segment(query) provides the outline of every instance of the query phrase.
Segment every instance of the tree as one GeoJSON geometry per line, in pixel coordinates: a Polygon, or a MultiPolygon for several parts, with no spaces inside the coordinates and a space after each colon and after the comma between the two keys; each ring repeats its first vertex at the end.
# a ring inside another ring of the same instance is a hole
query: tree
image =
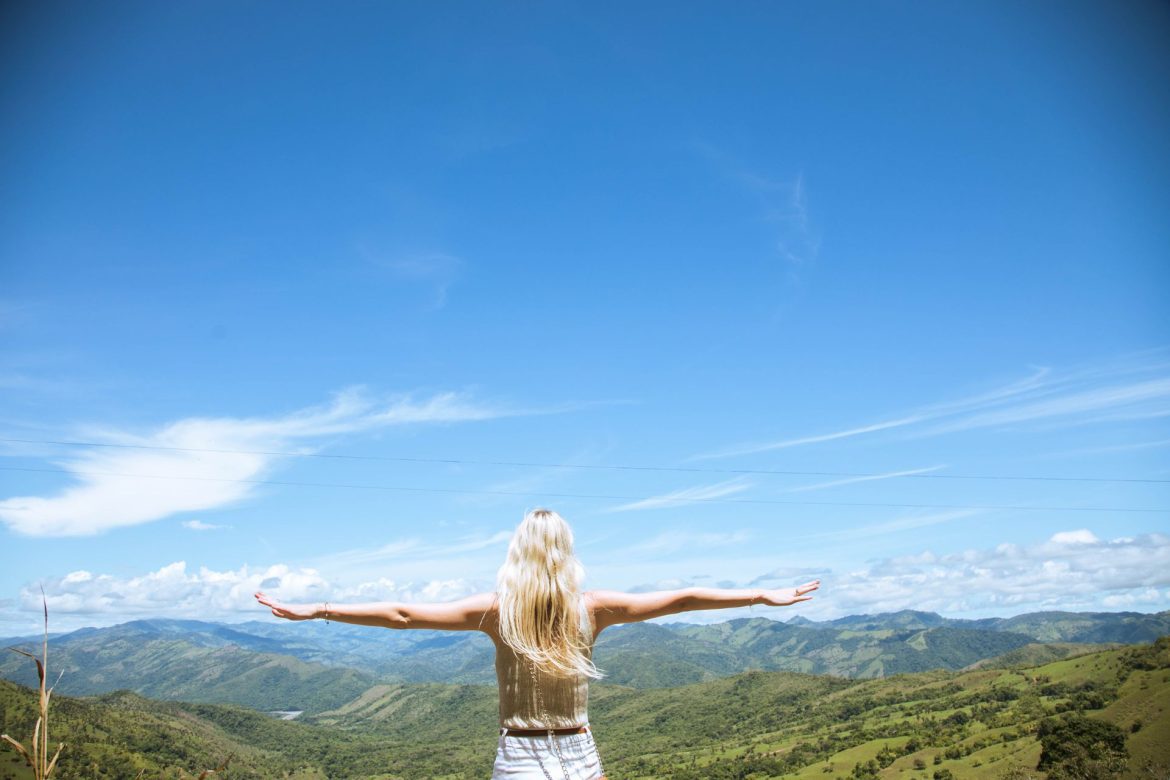
{"type": "Polygon", "coordinates": [[[1116,725],[1076,714],[1060,719],[1047,720],[1041,723],[1038,733],[1042,746],[1042,754],[1036,769],[1047,770],[1050,780],[1107,780],[1118,776],[1125,771],[1128,758],[1125,733],[1116,725]]]}

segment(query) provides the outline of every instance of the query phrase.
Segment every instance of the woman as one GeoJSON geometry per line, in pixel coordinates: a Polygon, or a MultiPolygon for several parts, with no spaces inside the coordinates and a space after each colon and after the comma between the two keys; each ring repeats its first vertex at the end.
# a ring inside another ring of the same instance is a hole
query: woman
{"type": "Polygon", "coordinates": [[[513,536],[494,593],[482,593],[452,602],[428,604],[399,603],[284,605],[259,592],[254,596],[278,617],[294,620],[319,618],[379,627],[483,631],[495,642],[499,700],[500,734],[492,778],[522,780],[606,780],[587,715],[588,680],[604,676],[592,662],[592,649],[598,634],[607,627],[694,610],[726,608],[757,604],[784,606],[809,600],[819,581],[786,590],[693,588],[635,594],[600,590],[581,592],[584,570],[574,554],[572,531],[559,513],[539,508],[527,514],[513,536]]]}

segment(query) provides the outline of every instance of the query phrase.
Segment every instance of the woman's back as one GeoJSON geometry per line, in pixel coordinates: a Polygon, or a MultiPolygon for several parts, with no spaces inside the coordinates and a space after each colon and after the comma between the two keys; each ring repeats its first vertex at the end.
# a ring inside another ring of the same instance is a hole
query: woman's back
{"type": "MultiPolygon", "coordinates": [[[[582,725],[588,722],[588,677],[582,674],[566,677],[553,675],[539,668],[504,642],[497,631],[490,631],[496,650],[495,666],[499,688],[499,722],[502,727],[521,729],[546,728],[564,728],[582,725]]],[[[581,627],[583,634],[593,640],[595,633],[587,598],[581,598],[581,627]]]]}

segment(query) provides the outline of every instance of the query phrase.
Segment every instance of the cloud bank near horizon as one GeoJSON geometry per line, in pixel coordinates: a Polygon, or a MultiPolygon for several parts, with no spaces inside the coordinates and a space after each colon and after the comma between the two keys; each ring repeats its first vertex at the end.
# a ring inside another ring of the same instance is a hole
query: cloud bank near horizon
{"type": "MultiPolygon", "coordinates": [[[[1006,616],[1041,610],[1084,611],[1158,611],[1170,608],[1170,536],[1157,533],[1103,540],[1087,529],[1073,529],[1031,545],[1004,544],[944,554],[929,551],[874,561],[864,566],[841,572],[813,567],[777,569],[740,582],[720,581],[719,587],[789,587],[800,581],[821,577],[824,585],[814,600],[795,608],[718,610],[684,613],[662,619],[668,622],[714,623],[751,615],[785,620],[798,614],[819,621],[851,614],[891,612],[907,609],[935,612],[952,617],[1006,616]]],[[[56,625],[110,624],[138,618],[157,617],[234,621],[265,618],[265,611],[256,607],[252,594],[261,589],[284,601],[446,601],[493,588],[490,578],[468,576],[460,548],[448,570],[434,578],[394,579],[381,577],[345,582],[345,565],[329,570],[279,563],[219,571],[178,561],[141,575],[122,577],[79,570],[22,588],[18,604],[0,613],[3,623],[36,622],[41,610],[40,589],[43,585],[50,613],[56,625]]],[[[669,589],[710,584],[704,575],[632,585],[630,591],[669,589]]],[[[482,547],[502,543],[496,534],[482,541],[482,547]]]]}

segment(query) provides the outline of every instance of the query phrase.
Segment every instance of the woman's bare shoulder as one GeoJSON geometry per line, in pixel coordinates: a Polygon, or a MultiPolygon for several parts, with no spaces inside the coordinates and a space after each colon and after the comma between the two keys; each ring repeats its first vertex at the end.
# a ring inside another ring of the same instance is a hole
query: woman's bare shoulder
{"type": "Polygon", "coordinates": [[[586,591],[582,594],[588,606],[594,610],[599,610],[612,609],[622,605],[626,604],[629,598],[629,594],[620,591],[599,589],[586,591]]]}
{"type": "Polygon", "coordinates": [[[494,592],[483,592],[470,597],[474,602],[476,610],[481,614],[479,629],[495,639],[498,633],[499,619],[499,603],[498,594],[494,592]]]}

